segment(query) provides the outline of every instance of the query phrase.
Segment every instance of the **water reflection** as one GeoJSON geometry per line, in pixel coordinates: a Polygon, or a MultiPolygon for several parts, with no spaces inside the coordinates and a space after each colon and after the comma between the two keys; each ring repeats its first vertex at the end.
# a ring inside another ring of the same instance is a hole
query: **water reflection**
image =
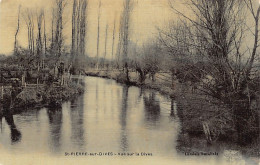
{"type": "Polygon", "coordinates": [[[84,142],[85,141],[84,134],[85,133],[84,128],[84,108],[83,104],[84,102],[83,97],[79,97],[77,100],[75,99],[71,101],[71,105],[78,105],[72,107],[70,113],[69,111],[71,122],[71,140],[75,146],[79,149],[83,150],[85,145],[84,142]]]}
{"type": "Polygon", "coordinates": [[[122,151],[127,151],[128,149],[128,145],[127,132],[126,128],[127,124],[127,116],[128,100],[128,93],[129,87],[127,86],[123,86],[122,97],[122,104],[121,113],[119,118],[120,118],[121,131],[120,136],[121,147],[122,151]]]}
{"type": "Polygon", "coordinates": [[[176,119],[178,115],[177,114],[177,105],[176,101],[172,98],[171,99],[171,109],[170,116],[175,118],[176,119]]]}
{"type": "Polygon", "coordinates": [[[61,137],[62,119],[62,109],[58,108],[60,109],[48,109],[47,112],[48,117],[49,121],[50,133],[50,141],[49,143],[51,148],[54,152],[58,152],[60,151],[61,141],[61,137]]]}
{"type": "Polygon", "coordinates": [[[161,111],[160,105],[158,99],[157,101],[155,96],[156,96],[154,91],[150,92],[149,92],[148,96],[146,95],[143,96],[144,102],[145,118],[146,122],[154,126],[156,125],[157,121],[159,121],[160,117],[160,109],[161,111]]]}
{"type": "MultiPolygon", "coordinates": [[[[151,90],[125,86],[114,81],[99,78],[87,77],[85,80],[87,86],[84,95],[62,105],[62,109],[51,109],[47,110],[44,108],[38,111],[33,109],[14,116],[6,116],[6,122],[2,123],[3,129],[0,133],[0,141],[7,149],[7,151],[19,153],[37,152],[46,153],[52,156],[64,155],[64,152],[76,152],[80,151],[91,152],[152,152],[155,158],[160,156],[172,159],[184,159],[182,153],[175,150],[189,151],[189,147],[201,147],[191,137],[182,130],[183,120],[183,107],[173,99],[165,97],[157,92],[151,90]],[[12,142],[20,142],[15,144],[10,142],[10,137],[10,133],[12,142]]],[[[204,160],[210,160],[206,156],[204,160]]],[[[217,152],[216,148],[212,148],[217,152]]]]}
{"type": "Polygon", "coordinates": [[[141,100],[144,93],[144,88],[140,88],[139,92],[138,101],[140,101],[141,100]]]}
{"type": "Polygon", "coordinates": [[[21,133],[17,128],[14,122],[13,115],[9,113],[6,113],[4,117],[5,119],[5,120],[9,126],[10,127],[11,137],[11,142],[14,143],[19,142],[21,139],[22,135],[21,133]]]}
{"type": "Polygon", "coordinates": [[[2,118],[4,117],[0,116],[0,124],[1,134],[2,132],[3,126],[2,122],[2,118]]]}

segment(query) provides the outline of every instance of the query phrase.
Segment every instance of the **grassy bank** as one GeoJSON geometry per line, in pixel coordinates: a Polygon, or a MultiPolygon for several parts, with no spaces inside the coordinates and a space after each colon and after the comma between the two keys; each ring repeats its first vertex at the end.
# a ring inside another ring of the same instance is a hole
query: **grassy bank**
{"type": "Polygon", "coordinates": [[[69,83],[68,85],[64,86],[57,85],[55,84],[43,85],[37,88],[38,87],[30,88],[32,87],[20,88],[16,88],[16,89],[12,91],[16,97],[10,98],[13,97],[9,94],[4,95],[4,99],[2,109],[3,112],[8,110],[15,113],[19,113],[21,111],[25,108],[34,107],[45,107],[54,108],[61,107],[62,102],[69,100],[83,93],[84,89],[83,85],[75,83],[69,83]]]}

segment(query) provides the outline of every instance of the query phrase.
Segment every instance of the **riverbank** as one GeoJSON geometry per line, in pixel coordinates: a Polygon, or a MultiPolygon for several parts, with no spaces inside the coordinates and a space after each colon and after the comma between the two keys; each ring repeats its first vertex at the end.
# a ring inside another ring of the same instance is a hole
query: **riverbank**
{"type": "Polygon", "coordinates": [[[2,102],[0,113],[1,111],[3,116],[5,112],[5,111],[9,111],[12,113],[18,113],[27,108],[35,107],[39,108],[43,107],[54,108],[59,108],[64,101],[67,101],[74,98],[78,96],[84,92],[84,88],[82,84],[71,82],[66,85],[62,86],[61,86],[54,83],[50,84],[45,84],[38,87],[23,87],[13,89],[13,91],[8,93],[4,95],[3,104],[2,102]],[[11,93],[14,93],[12,94],[16,97],[13,97],[11,93]]]}
{"type": "Polygon", "coordinates": [[[157,79],[156,81],[152,81],[152,80],[147,78],[143,83],[140,83],[139,80],[139,76],[137,72],[129,72],[129,74],[130,82],[125,82],[126,78],[124,74],[118,70],[108,71],[109,70],[99,71],[92,70],[94,71],[87,71],[84,73],[88,76],[98,77],[111,79],[115,80],[119,83],[135,86],[141,87],[144,88],[156,90],[162,94],[170,96],[172,98],[173,98],[177,95],[174,94],[176,93],[173,87],[171,80],[165,81],[163,81],[157,74],[157,79]]]}

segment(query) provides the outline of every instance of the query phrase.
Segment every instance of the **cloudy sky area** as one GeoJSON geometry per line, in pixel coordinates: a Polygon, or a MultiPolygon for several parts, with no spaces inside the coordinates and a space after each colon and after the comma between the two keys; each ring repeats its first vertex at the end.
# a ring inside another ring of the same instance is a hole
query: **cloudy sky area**
{"type": "MultiPolygon", "coordinates": [[[[16,30],[17,24],[18,6],[21,5],[21,26],[18,36],[19,45],[27,48],[27,31],[25,22],[23,16],[24,11],[28,8],[36,10],[44,9],[46,13],[46,18],[47,34],[50,38],[51,22],[51,11],[54,4],[54,0],[2,0],[0,4],[0,53],[8,54],[13,51],[14,35],[16,30]]],[[[156,27],[164,27],[172,16],[172,11],[170,11],[168,4],[168,0],[135,0],[135,2],[132,16],[131,33],[131,40],[138,43],[140,45],[156,35],[156,27]]],[[[101,37],[100,42],[101,56],[104,52],[105,33],[106,25],[107,23],[109,25],[108,38],[108,48],[107,52],[111,52],[112,42],[113,25],[114,19],[116,19],[117,29],[116,37],[118,40],[119,18],[122,10],[123,0],[102,0],[102,6],[100,34],[101,37]]],[[[96,56],[97,21],[98,7],[98,0],[89,0],[88,10],[87,14],[88,14],[87,44],[86,51],[89,56],[96,56]]],[[[67,0],[68,3],[64,15],[65,24],[64,35],[66,39],[66,44],[69,46],[71,42],[71,22],[72,6],[73,0],[67,0]]],[[[117,45],[117,40],[116,41],[115,45],[117,45]]]]}
{"type": "MultiPolygon", "coordinates": [[[[9,54],[13,51],[14,36],[17,26],[18,5],[21,5],[21,21],[20,30],[18,36],[19,45],[23,47],[27,47],[27,31],[25,22],[23,16],[24,11],[29,8],[38,11],[42,8],[45,10],[46,17],[47,37],[51,38],[51,13],[55,0],[1,0],[0,7],[0,54],[9,54]]],[[[135,2],[131,17],[131,22],[130,29],[131,27],[130,40],[140,45],[144,43],[157,35],[156,27],[163,28],[168,25],[169,20],[177,20],[172,11],[169,7],[168,2],[170,0],[134,0],[135,2]]],[[[101,0],[102,2],[100,37],[100,56],[102,56],[104,52],[106,23],[109,25],[108,38],[108,44],[107,48],[108,56],[111,54],[112,46],[113,23],[116,18],[116,32],[115,51],[118,40],[119,18],[122,11],[123,0],[101,0]]],[[[87,38],[86,53],[90,56],[96,56],[97,30],[97,24],[98,4],[99,0],[89,0],[88,11],[87,10],[88,18],[87,38]]],[[[70,49],[71,39],[71,24],[72,6],[73,0],[65,0],[68,2],[64,14],[65,25],[64,26],[64,36],[66,40],[66,44],[70,49]]],[[[174,7],[187,14],[191,14],[181,4],[184,0],[174,0],[174,7]]],[[[259,0],[255,0],[256,7],[259,0]]],[[[36,28],[34,32],[37,32],[36,28]]]]}

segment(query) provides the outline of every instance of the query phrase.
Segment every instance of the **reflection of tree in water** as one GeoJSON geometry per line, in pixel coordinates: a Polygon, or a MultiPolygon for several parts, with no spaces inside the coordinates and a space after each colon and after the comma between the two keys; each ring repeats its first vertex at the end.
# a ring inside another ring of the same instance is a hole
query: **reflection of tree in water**
{"type": "Polygon", "coordinates": [[[171,111],[170,116],[172,117],[176,116],[174,114],[174,101],[175,100],[171,99],[171,111]]]}
{"type": "Polygon", "coordinates": [[[62,122],[62,109],[58,108],[60,109],[51,109],[47,110],[48,118],[49,118],[50,132],[51,139],[50,144],[51,145],[53,150],[57,152],[59,151],[60,147],[61,134],[62,122]]]}
{"type": "Polygon", "coordinates": [[[0,114],[0,124],[1,134],[2,132],[2,118],[3,118],[0,114]]]}
{"type": "Polygon", "coordinates": [[[144,93],[144,88],[140,87],[142,88],[139,88],[139,93],[137,101],[140,102],[142,99],[142,97],[144,93]]]}
{"type": "Polygon", "coordinates": [[[176,119],[177,117],[177,112],[178,114],[177,109],[177,104],[173,98],[171,98],[171,109],[170,116],[176,119]]]}
{"type": "Polygon", "coordinates": [[[128,95],[128,91],[129,87],[127,86],[123,86],[122,101],[122,107],[120,116],[121,132],[120,137],[121,135],[121,148],[123,151],[127,151],[128,147],[127,133],[126,128],[127,120],[126,122],[127,117],[128,95]]]}
{"type": "Polygon", "coordinates": [[[144,95],[143,100],[144,98],[144,105],[145,115],[145,119],[148,123],[153,124],[157,124],[155,123],[159,120],[160,116],[160,105],[158,101],[157,102],[155,98],[155,94],[156,93],[152,92],[148,94],[150,95],[148,96],[144,95]]]}
{"type": "Polygon", "coordinates": [[[8,113],[6,114],[5,115],[5,119],[10,128],[11,132],[11,139],[12,143],[15,143],[20,141],[22,136],[21,133],[17,128],[14,122],[13,115],[9,113],[8,113]]]}
{"type": "Polygon", "coordinates": [[[179,153],[187,152],[191,152],[191,150],[190,150],[192,146],[192,139],[188,132],[186,131],[185,130],[185,126],[183,121],[185,120],[183,120],[184,116],[184,112],[183,114],[184,107],[179,103],[177,107],[177,116],[179,117],[180,127],[181,128],[177,138],[177,144],[176,148],[179,153]]]}
{"type": "Polygon", "coordinates": [[[71,101],[71,109],[73,107],[77,107],[77,103],[76,100],[77,102],[76,98],[73,98],[71,101]]]}
{"type": "Polygon", "coordinates": [[[84,97],[82,96],[77,99],[72,100],[71,104],[77,105],[73,107],[72,107],[70,112],[71,126],[71,141],[72,141],[74,145],[78,146],[79,149],[83,149],[85,148],[81,148],[85,146],[84,143],[84,107],[83,108],[84,97]]]}
{"type": "Polygon", "coordinates": [[[95,102],[96,100],[96,119],[98,114],[97,111],[99,110],[99,106],[98,105],[100,104],[97,104],[99,100],[99,94],[98,96],[99,89],[98,78],[96,81],[96,87],[95,88],[96,92],[95,90],[96,94],[95,97],[96,95],[95,99],[96,98],[95,102]]]}

